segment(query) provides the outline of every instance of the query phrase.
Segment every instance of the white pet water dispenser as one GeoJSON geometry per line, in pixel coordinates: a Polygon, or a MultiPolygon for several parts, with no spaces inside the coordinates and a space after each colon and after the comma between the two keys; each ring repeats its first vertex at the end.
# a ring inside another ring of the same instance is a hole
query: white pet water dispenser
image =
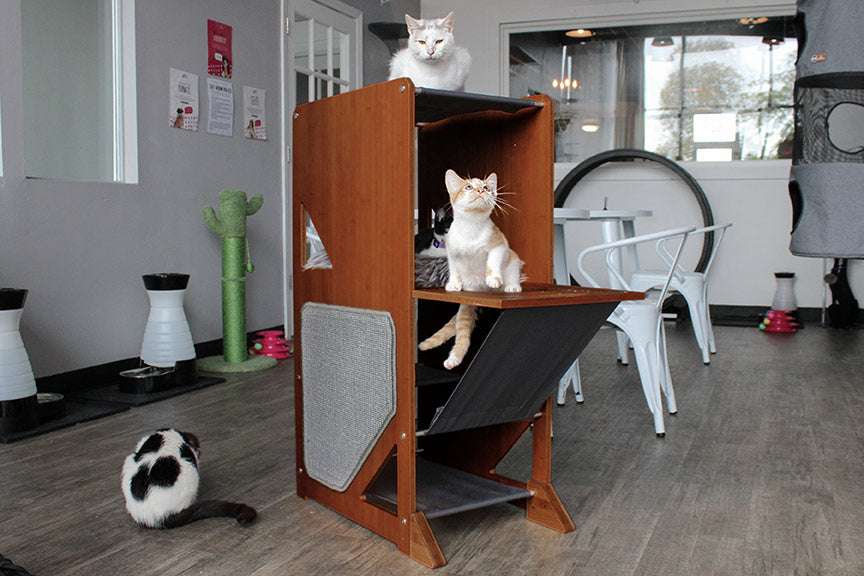
{"type": "Polygon", "coordinates": [[[39,408],[35,381],[28,355],[19,332],[19,326],[27,293],[26,289],[0,288],[0,435],[6,435],[36,427],[39,423],[39,408]]]}
{"type": "Polygon", "coordinates": [[[197,381],[196,357],[192,337],[183,306],[183,302],[189,279],[189,274],[167,273],[143,275],[143,279],[151,306],[144,334],[140,356],[143,366],[137,369],[120,372],[126,379],[119,385],[122,392],[140,393],[154,392],[177,386],[191,384],[197,381]]]}
{"type": "Polygon", "coordinates": [[[795,273],[791,272],[777,272],[774,274],[776,283],[776,289],[771,308],[772,310],[790,313],[797,313],[798,308],[794,289],[795,279],[795,273]]]}

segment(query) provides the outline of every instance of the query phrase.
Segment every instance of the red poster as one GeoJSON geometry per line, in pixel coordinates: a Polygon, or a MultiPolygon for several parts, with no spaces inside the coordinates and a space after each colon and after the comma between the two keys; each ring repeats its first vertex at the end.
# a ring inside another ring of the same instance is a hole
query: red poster
{"type": "Polygon", "coordinates": [[[232,49],[232,27],[228,25],[208,19],[207,24],[208,50],[208,74],[214,76],[225,78],[231,78],[233,66],[232,49]]]}

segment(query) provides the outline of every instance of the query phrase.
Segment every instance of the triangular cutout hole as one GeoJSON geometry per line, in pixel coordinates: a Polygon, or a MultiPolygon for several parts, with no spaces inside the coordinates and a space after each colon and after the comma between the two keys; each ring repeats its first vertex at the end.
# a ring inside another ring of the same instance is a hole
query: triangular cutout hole
{"type": "Polygon", "coordinates": [[[303,211],[305,218],[305,244],[303,270],[316,269],[332,269],[332,265],[322,240],[308,212],[303,207],[303,211]]]}

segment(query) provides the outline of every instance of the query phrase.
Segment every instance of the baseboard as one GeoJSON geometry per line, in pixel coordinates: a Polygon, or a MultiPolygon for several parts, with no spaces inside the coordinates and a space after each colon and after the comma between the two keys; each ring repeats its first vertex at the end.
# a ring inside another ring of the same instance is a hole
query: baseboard
{"type": "MultiPolygon", "coordinates": [[[[758,326],[771,306],[746,306],[710,305],[712,323],[716,325],[737,326],[758,326]]],[[[823,308],[811,308],[803,307],[797,309],[799,322],[804,328],[808,325],[821,325],[823,321],[823,308]]],[[[858,309],[857,322],[860,325],[864,324],[864,310],[858,309]]],[[[826,313],[825,324],[829,322],[826,313]]]]}
{"type": "MultiPolygon", "coordinates": [[[[36,378],[37,389],[41,392],[55,392],[66,394],[75,391],[102,387],[117,381],[120,372],[139,367],[141,358],[135,357],[120,360],[49,376],[36,378]]],[[[195,344],[196,358],[219,355],[223,353],[223,339],[219,339],[195,344]]],[[[280,330],[284,328],[280,325],[275,327],[256,330],[247,334],[247,345],[251,346],[254,340],[259,338],[257,333],[263,330],[280,330]]]]}

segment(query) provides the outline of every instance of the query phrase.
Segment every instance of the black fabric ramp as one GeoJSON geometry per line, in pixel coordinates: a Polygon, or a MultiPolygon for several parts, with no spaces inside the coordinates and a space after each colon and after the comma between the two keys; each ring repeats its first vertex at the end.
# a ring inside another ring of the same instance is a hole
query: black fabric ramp
{"type": "Polygon", "coordinates": [[[533,418],[548,396],[557,389],[559,379],[594,336],[618,303],[603,303],[511,309],[503,311],[449,399],[434,419],[426,433],[435,434],[533,418]]]}
{"type": "MultiPolygon", "coordinates": [[[[416,498],[417,510],[423,512],[428,519],[445,516],[530,497],[530,492],[521,488],[499,483],[417,457],[416,480],[417,491],[416,498]]],[[[367,499],[386,509],[395,511],[398,505],[396,463],[395,457],[389,463],[366,495],[367,499]]]]}

